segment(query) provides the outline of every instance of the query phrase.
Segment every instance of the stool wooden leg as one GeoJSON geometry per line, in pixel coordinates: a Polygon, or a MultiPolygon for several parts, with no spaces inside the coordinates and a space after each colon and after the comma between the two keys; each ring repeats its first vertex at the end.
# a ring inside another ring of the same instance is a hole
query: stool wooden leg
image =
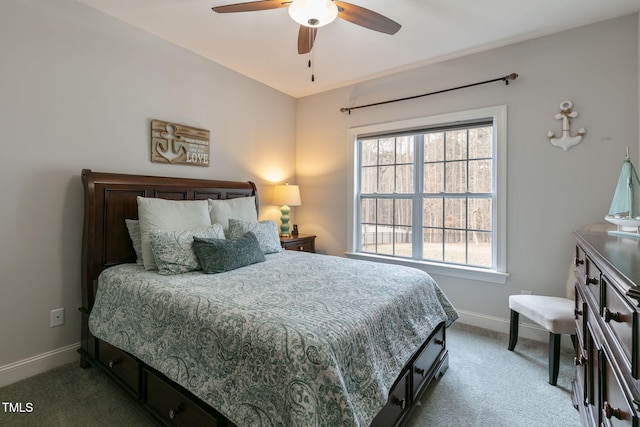
{"type": "Polygon", "coordinates": [[[559,334],[550,333],[549,338],[549,383],[554,386],[557,384],[557,380],[559,369],[561,335],[559,334]]]}
{"type": "Polygon", "coordinates": [[[518,333],[519,313],[511,309],[510,320],[510,330],[509,339],[508,350],[513,351],[516,345],[518,337],[518,333]]]}

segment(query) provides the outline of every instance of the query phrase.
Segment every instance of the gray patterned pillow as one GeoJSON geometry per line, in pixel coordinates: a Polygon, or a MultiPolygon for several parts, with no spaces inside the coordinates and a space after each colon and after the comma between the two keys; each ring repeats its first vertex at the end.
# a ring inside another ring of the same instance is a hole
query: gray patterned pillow
{"type": "Polygon", "coordinates": [[[193,237],[193,246],[202,267],[203,272],[210,274],[220,273],[232,270],[249,265],[265,261],[265,258],[258,241],[256,237],[253,233],[249,232],[237,239],[231,240],[193,237]]]}
{"type": "Polygon", "coordinates": [[[229,235],[231,239],[236,239],[251,231],[257,238],[261,248],[264,254],[280,252],[283,250],[280,243],[278,227],[274,220],[269,220],[258,222],[251,222],[235,219],[229,219],[229,235]]]}
{"type": "Polygon", "coordinates": [[[210,226],[196,229],[176,231],[154,230],[150,231],[149,236],[151,247],[158,269],[159,274],[166,275],[179,274],[201,269],[201,267],[193,247],[193,241],[194,237],[225,239],[221,224],[215,224],[210,226]]]}

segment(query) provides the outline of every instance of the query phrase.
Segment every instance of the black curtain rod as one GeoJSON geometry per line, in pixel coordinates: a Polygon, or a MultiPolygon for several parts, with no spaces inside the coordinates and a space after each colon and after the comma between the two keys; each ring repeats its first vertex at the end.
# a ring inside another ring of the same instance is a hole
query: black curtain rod
{"type": "Polygon", "coordinates": [[[402,101],[404,101],[418,98],[442,93],[465,88],[486,84],[499,81],[504,81],[507,86],[510,80],[514,80],[518,77],[518,73],[512,73],[506,76],[489,80],[465,85],[433,92],[397,99],[384,101],[363,105],[352,107],[346,107],[340,108],[340,112],[348,112],[350,115],[352,110],[380,105],[402,101]]]}

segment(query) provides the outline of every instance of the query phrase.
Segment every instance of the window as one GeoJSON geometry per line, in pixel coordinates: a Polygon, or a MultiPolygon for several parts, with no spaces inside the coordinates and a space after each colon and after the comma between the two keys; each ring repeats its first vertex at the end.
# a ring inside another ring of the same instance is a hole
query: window
{"type": "Polygon", "coordinates": [[[352,129],[354,145],[353,253],[363,256],[378,256],[431,264],[448,268],[503,273],[505,268],[504,235],[505,230],[504,197],[504,172],[506,107],[497,107],[480,110],[362,128],[352,129]]]}

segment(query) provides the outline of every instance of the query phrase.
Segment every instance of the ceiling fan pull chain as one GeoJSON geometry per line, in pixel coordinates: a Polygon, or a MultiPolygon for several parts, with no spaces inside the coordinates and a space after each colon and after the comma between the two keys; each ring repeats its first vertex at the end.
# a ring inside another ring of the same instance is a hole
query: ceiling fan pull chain
{"type": "Polygon", "coordinates": [[[311,81],[314,82],[315,80],[315,74],[314,76],[315,68],[315,57],[313,48],[312,43],[313,39],[313,35],[314,29],[310,27],[308,28],[309,34],[309,38],[308,36],[309,44],[309,54],[308,67],[311,68],[312,73],[311,76],[311,81]]]}

